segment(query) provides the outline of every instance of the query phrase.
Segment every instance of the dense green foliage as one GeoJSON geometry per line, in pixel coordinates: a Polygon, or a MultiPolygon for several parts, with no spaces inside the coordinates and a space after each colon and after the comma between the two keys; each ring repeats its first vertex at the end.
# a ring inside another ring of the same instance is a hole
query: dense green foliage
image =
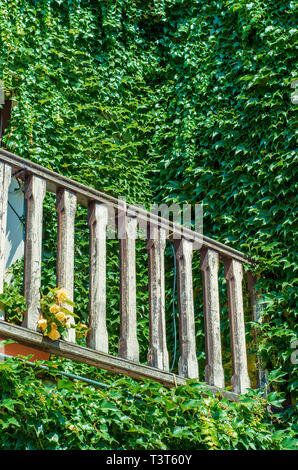
{"type": "MultiPolygon", "coordinates": [[[[291,1],[195,0],[143,0],[76,0],[72,1],[44,0],[0,0],[0,75],[8,94],[15,102],[5,144],[11,151],[93,187],[147,206],[152,202],[204,203],[204,233],[252,256],[259,264],[255,271],[262,276],[259,283],[264,295],[264,325],[260,328],[259,354],[265,367],[276,375],[271,390],[284,392],[288,403],[296,404],[294,393],[297,386],[297,367],[291,361],[291,342],[298,336],[295,330],[296,304],[295,218],[296,198],[294,189],[295,153],[294,105],[291,101],[292,84],[295,79],[295,45],[298,36],[295,27],[295,3],[291,1]]],[[[86,210],[79,206],[76,224],[76,260],[75,299],[80,317],[86,322],[88,313],[88,235],[86,210]]],[[[116,353],[119,335],[119,270],[117,240],[109,242],[108,279],[108,309],[107,316],[111,352],[116,353]]],[[[148,340],[148,323],[146,257],[144,242],[138,243],[138,330],[142,361],[146,360],[148,340]]],[[[55,286],[55,257],[56,243],[55,202],[53,196],[47,196],[45,207],[43,286],[55,286]]],[[[200,370],[204,368],[204,341],[201,285],[198,260],[195,255],[195,309],[200,370]]],[[[221,274],[222,339],[227,385],[231,371],[225,282],[221,274]]],[[[173,358],[173,329],[171,321],[173,274],[171,246],[167,250],[167,286],[168,344],[171,362],[173,358]]],[[[255,364],[254,350],[248,324],[247,337],[252,384],[255,364]]],[[[21,278],[16,276],[10,292],[20,292],[21,278]]]]}
{"type": "MultiPolygon", "coordinates": [[[[211,394],[202,397],[203,386],[193,381],[189,381],[188,385],[171,390],[166,389],[155,383],[145,382],[140,384],[130,379],[121,378],[116,380],[105,373],[93,372],[93,378],[110,385],[109,389],[91,386],[78,381],[73,382],[57,373],[57,361],[49,363],[50,369],[49,373],[34,367],[26,365],[15,359],[0,363],[0,422],[2,431],[0,435],[0,449],[21,449],[38,450],[53,449],[57,450],[70,449],[116,449],[120,450],[159,449],[190,450],[237,449],[295,449],[294,432],[289,428],[285,431],[275,429],[262,400],[251,397],[244,398],[238,403],[231,403],[226,400],[219,400],[211,394]]],[[[64,368],[74,372],[74,365],[64,360],[64,368]]],[[[85,366],[76,366],[76,372],[84,373],[85,366]]],[[[88,374],[92,374],[92,369],[88,367],[88,374]]]]}

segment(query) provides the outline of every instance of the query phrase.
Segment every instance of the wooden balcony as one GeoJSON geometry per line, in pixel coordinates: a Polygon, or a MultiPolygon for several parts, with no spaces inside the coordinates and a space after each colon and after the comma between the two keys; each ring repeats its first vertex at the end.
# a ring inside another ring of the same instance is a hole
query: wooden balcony
{"type": "Polygon", "coordinates": [[[242,286],[243,276],[243,264],[253,265],[253,261],[240,252],[191,230],[180,226],[163,218],[71,180],[27,160],[0,149],[0,294],[3,290],[8,189],[12,177],[22,178],[25,183],[26,215],[24,263],[24,294],[27,306],[23,325],[19,327],[0,319],[0,337],[11,338],[21,343],[78,361],[136,378],[150,378],[168,386],[184,384],[186,378],[199,379],[195,334],[192,270],[192,258],[194,250],[200,251],[204,307],[206,358],[205,381],[211,391],[223,390],[225,386],[222,359],[218,276],[219,262],[224,263],[225,277],[227,282],[232,360],[232,392],[222,392],[233,400],[238,393],[244,393],[250,386],[247,364],[242,286]],[[75,336],[72,328],[66,340],[51,341],[36,330],[40,307],[43,212],[43,201],[47,191],[55,193],[58,220],[57,259],[57,285],[66,289],[73,297],[74,267],[74,228],[77,204],[88,207],[90,240],[89,285],[89,331],[86,348],[75,344],[75,336]],[[120,329],[119,358],[108,354],[108,335],[106,324],[106,234],[110,209],[115,211],[118,229],[120,267],[120,329]],[[146,247],[148,252],[150,338],[148,348],[148,365],[139,364],[139,346],[137,337],[135,234],[138,223],[147,229],[146,247]],[[179,376],[169,372],[169,360],[166,341],[164,268],[165,246],[167,237],[173,241],[177,266],[179,313],[179,343],[180,347],[179,376]]]}

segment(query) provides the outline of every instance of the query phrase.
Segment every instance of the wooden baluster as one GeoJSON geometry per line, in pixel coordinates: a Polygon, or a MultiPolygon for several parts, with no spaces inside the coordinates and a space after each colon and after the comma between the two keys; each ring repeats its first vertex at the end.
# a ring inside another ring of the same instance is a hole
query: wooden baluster
{"type": "MultiPolygon", "coordinates": [[[[57,190],[56,201],[56,208],[58,219],[57,255],[57,287],[64,288],[66,289],[69,295],[69,299],[73,301],[74,283],[74,226],[77,202],[77,198],[76,194],[66,189],[61,188],[57,190]]],[[[70,328],[67,333],[66,340],[71,342],[75,342],[75,328],[70,328]]],[[[72,316],[69,321],[74,325],[74,320],[72,316]]],[[[67,305],[67,309],[71,311],[73,310],[71,306],[67,305]]]]}
{"type": "Polygon", "coordinates": [[[139,362],[139,346],[137,338],[136,298],[136,268],[135,245],[137,222],[137,218],[122,215],[118,218],[118,222],[121,227],[119,231],[126,233],[125,238],[120,238],[119,242],[120,248],[120,329],[119,356],[131,360],[135,362],[139,362]]]}
{"type": "Polygon", "coordinates": [[[201,260],[201,265],[203,290],[204,313],[206,356],[205,379],[208,384],[216,386],[220,388],[224,388],[224,372],[222,364],[221,338],[220,327],[220,315],[219,298],[218,277],[219,257],[217,252],[211,249],[205,249],[200,252],[201,260]]]}
{"type": "Polygon", "coordinates": [[[156,227],[151,227],[151,233],[147,241],[149,285],[149,341],[148,364],[153,367],[168,371],[169,369],[169,358],[166,341],[165,306],[165,290],[164,267],[164,252],[166,244],[165,234],[165,230],[156,227]]]}
{"type": "MultiPolygon", "coordinates": [[[[255,287],[257,282],[257,276],[254,275],[252,271],[248,271],[247,274],[248,286],[248,290],[250,294],[252,321],[262,323],[262,318],[261,316],[263,309],[261,304],[259,298],[261,294],[261,290],[257,291],[255,287]]],[[[268,382],[268,372],[262,368],[258,355],[256,355],[257,369],[257,386],[262,389],[266,389],[268,382]]],[[[258,333],[254,328],[254,341],[257,349],[258,343],[258,333]]]]}
{"type": "Polygon", "coordinates": [[[198,378],[198,365],[196,353],[195,327],[194,318],[193,292],[192,269],[193,242],[183,238],[179,240],[174,240],[174,245],[177,263],[178,295],[179,317],[180,356],[178,366],[179,370],[179,374],[189,378],[198,378]]]}
{"type": "MultiPolygon", "coordinates": [[[[8,204],[8,190],[10,185],[11,179],[11,166],[0,162],[0,294],[3,293],[3,288],[5,272],[5,264],[6,258],[5,254],[6,240],[7,212],[8,204]]],[[[0,308],[0,319],[4,320],[4,313],[0,308]]]]}
{"type": "Polygon", "coordinates": [[[34,175],[28,175],[25,180],[25,190],[24,195],[26,202],[26,220],[25,237],[24,260],[24,294],[27,306],[27,310],[24,317],[23,326],[31,329],[36,330],[40,312],[40,298],[41,276],[42,243],[43,202],[46,192],[46,180],[34,175]]]}
{"type": "Polygon", "coordinates": [[[242,263],[233,259],[229,259],[225,261],[225,277],[227,281],[228,300],[231,338],[232,363],[233,373],[231,381],[232,388],[235,393],[245,393],[248,387],[250,389],[250,381],[248,373],[246,349],[245,331],[243,305],[242,287],[243,271],[242,263]]]}
{"type": "Polygon", "coordinates": [[[88,208],[90,234],[89,251],[89,328],[87,339],[87,345],[96,350],[108,353],[108,334],[106,326],[106,229],[108,221],[108,210],[106,206],[97,202],[91,201],[88,208]]]}

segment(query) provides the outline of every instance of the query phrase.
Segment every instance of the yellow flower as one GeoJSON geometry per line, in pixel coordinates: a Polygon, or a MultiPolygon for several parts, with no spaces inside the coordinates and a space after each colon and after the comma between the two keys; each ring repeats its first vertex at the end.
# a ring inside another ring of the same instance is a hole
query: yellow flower
{"type": "Polygon", "coordinates": [[[59,289],[56,293],[56,295],[58,302],[64,302],[69,296],[69,294],[67,290],[63,288],[59,289]]]}
{"type": "Polygon", "coordinates": [[[50,332],[49,334],[48,332],[48,337],[53,340],[58,340],[60,338],[60,334],[56,329],[52,329],[50,332]]]}
{"type": "Polygon", "coordinates": [[[42,331],[46,331],[45,330],[47,326],[47,320],[42,318],[38,321],[38,326],[42,331]]]}
{"type": "Polygon", "coordinates": [[[55,316],[59,322],[63,323],[66,319],[66,315],[62,312],[59,312],[55,314],[55,316]]]}
{"type": "Polygon", "coordinates": [[[60,311],[60,309],[61,307],[55,303],[55,304],[52,305],[49,310],[50,310],[51,313],[55,314],[60,311]]]}
{"type": "Polygon", "coordinates": [[[58,328],[56,323],[54,322],[52,322],[51,325],[51,329],[53,330],[57,330],[57,328],[58,328]]]}

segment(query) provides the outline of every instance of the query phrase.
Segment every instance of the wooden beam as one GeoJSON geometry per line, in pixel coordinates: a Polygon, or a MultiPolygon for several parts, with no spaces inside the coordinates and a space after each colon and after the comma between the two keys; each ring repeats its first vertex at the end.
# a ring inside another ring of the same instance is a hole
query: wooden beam
{"type": "Polygon", "coordinates": [[[224,388],[224,372],[222,364],[221,338],[220,323],[219,289],[218,284],[218,273],[219,261],[218,253],[210,249],[201,251],[201,264],[203,291],[204,314],[205,334],[206,368],[205,366],[205,379],[208,384],[216,386],[220,388],[224,388]]]}
{"type": "Polygon", "coordinates": [[[118,233],[119,237],[120,273],[120,329],[119,352],[119,356],[123,358],[139,362],[139,346],[137,336],[136,298],[136,266],[135,243],[137,224],[137,219],[134,217],[127,217],[125,211],[119,221],[118,233]]]}
{"type": "Polygon", "coordinates": [[[166,244],[165,231],[157,227],[152,232],[147,242],[146,246],[148,254],[148,269],[149,291],[149,340],[148,363],[151,367],[156,367],[163,370],[169,370],[169,357],[167,348],[166,337],[165,310],[165,289],[164,266],[164,253],[166,244]]]}
{"type": "Polygon", "coordinates": [[[175,240],[174,245],[177,264],[177,276],[179,319],[179,336],[180,356],[178,364],[179,374],[189,378],[197,378],[199,373],[196,352],[195,324],[194,319],[193,289],[192,272],[192,263],[193,249],[192,242],[185,239],[175,240]]]}
{"type": "MultiPolygon", "coordinates": [[[[36,331],[31,330],[0,320],[0,338],[13,339],[22,344],[29,345],[43,351],[70,359],[78,362],[82,362],[95,367],[104,369],[114,373],[125,375],[137,379],[147,379],[156,381],[167,387],[173,387],[187,384],[185,378],[168,372],[159,370],[146,365],[138,364],[125,359],[112,356],[108,354],[91,349],[69,342],[63,340],[53,341],[36,331]]],[[[239,398],[237,394],[202,384],[208,390],[232,401],[238,401],[239,398]]]]}
{"type": "Polygon", "coordinates": [[[46,181],[38,176],[32,175],[28,175],[25,181],[25,190],[24,195],[26,202],[26,216],[25,237],[24,260],[24,296],[26,300],[27,309],[24,316],[23,326],[36,330],[40,312],[40,299],[41,277],[42,243],[43,206],[46,189],[46,181]]]}
{"type": "Polygon", "coordinates": [[[87,343],[89,347],[100,351],[108,353],[108,334],[106,324],[106,230],[108,219],[108,211],[107,207],[94,201],[89,204],[88,213],[89,228],[90,232],[89,249],[89,329],[87,339],[87,343]]]}
{"type": "MultiPolygon", "coordinates": [[[[0,293],[3,293],[3,288],[5,272],[5,267],[6,255],[5,251],[6,245],[6,233],[7,219],[8,197],[8,190],[10,185],[11,179],[11,166],[0,162],[0,293]]],[[[0,310],[0,316],[3,316],[1,312],[0,310]]]]}
{"type": "MultiPolygon", "coordinates": [[[[262,317],[263,307],[260,303],[261,290],[256,290],[256,286],[258,279],[256,275],[251,271],[247,271],[247,285],[250,296],[251,309],[252,321],[262,323],[262,317]]],[[[256,351],[257,375],[257,387],[266,390],[268,385],[268,371],[262,368],[260,360],[258,356],[258,351],[256,351]]],[[[255,328],[253,329],[254,335],[254,339],[256,350],[258,349],[258,337],[259,335],[255,328]]]]}
{"type": "Polygon", "coordinates": [[[245,393],[250,386],[250,381],[248,373],[246,344],[242,289],[243,269],[242,264],[235,260],[227,260],[224,266],[227,283],[230,329],[233,374],[231,380],[232,390],[236,393],[245,393]]]}
{"type": "MultiPolygon", "coordinates": [[[[56,208],[58,219],[57,255],[57,287],[65,288],[69,294],[70,300],[74,301],[74,229],[77,200],[76,194],[60,187],[57,191],[56,202],[56,208]]],[[[67,332],[66,340],[75,342],[75,328],[70,328],[67,332]]],[[[70,306],[67,306],[68,310],[72,311],[74,309],[70,306]]],[[[73,325],[74,323],[74,319],[72,316],[70,320],[73,325]]]]}

